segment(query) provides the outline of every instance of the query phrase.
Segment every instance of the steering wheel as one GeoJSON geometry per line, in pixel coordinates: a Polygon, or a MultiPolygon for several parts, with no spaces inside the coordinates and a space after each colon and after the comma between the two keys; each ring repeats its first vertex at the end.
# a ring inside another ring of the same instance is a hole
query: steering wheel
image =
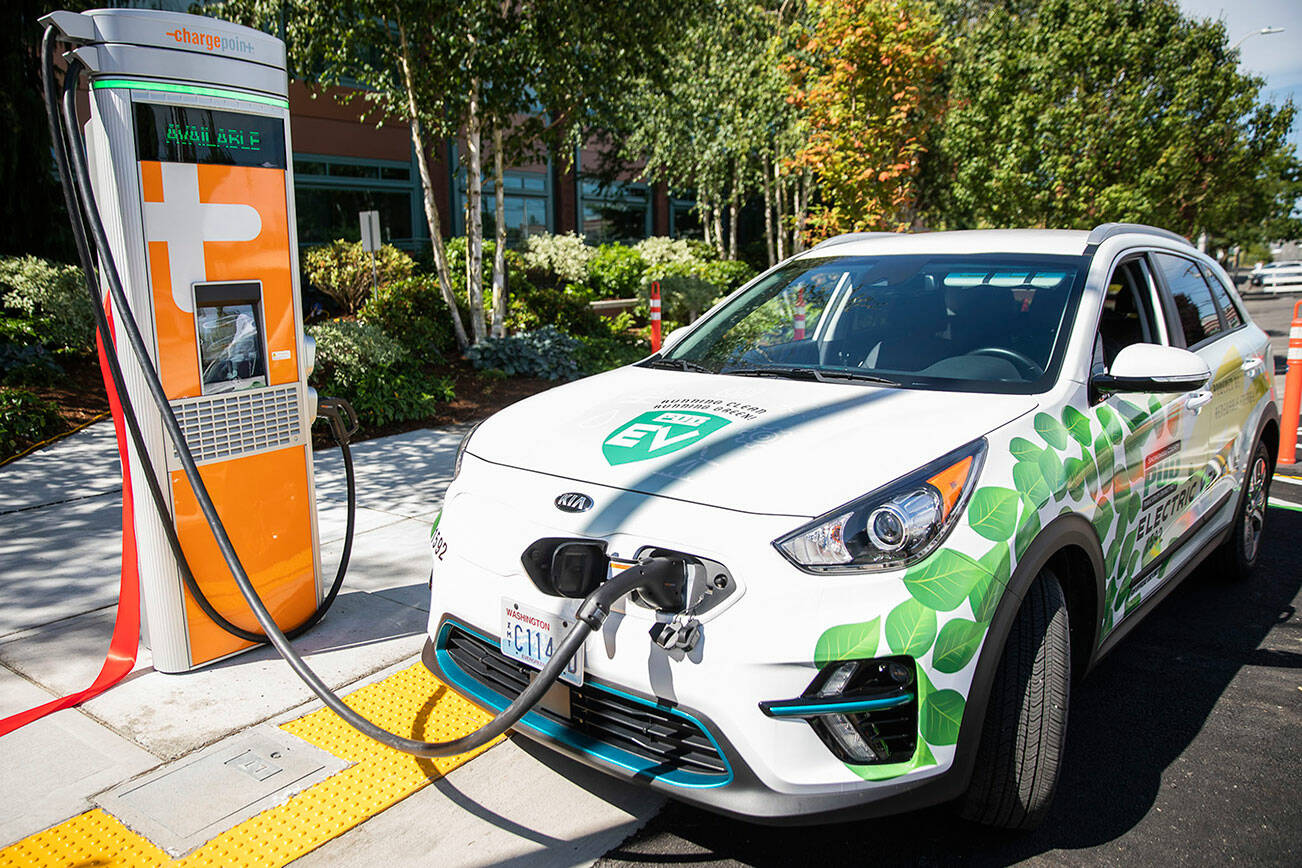
{"type": "Polygon", "coordinates": [[[1036,380],[1044,373],[1044,369],[1031,358],[1020,352],[1004,347],[988,346],[968,351],[968,355],[986,355],[1005,359],[1017,367],[1020,374],[1028,381],[1036,380]]]}

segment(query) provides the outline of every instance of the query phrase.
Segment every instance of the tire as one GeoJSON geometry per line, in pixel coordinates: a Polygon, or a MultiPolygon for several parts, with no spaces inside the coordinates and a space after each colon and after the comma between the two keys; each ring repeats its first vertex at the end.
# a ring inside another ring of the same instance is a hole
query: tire
{"type": "Polygon", "coordinates": [[[1244,581],[1251,576],[1258,560],[1263,537],[1270,483],[1273,475],[1273,468],[1269,452],[1263,443],[1257,442],[1245,476],[1244,487],[1234,517],[1230,536],[1208,557],[1208,563],[1218,576],[1222,576],[1231,581],[1244,581]]]}
{"type": "Polygon", "coordinates": [[[1007,639],[991,691],[971,784],[961,803],[962,817],[984,825],[1013,830],[1029,830],[1041,824],[1056,790],[1066,730],[1071,673],[1071,648],[1067,607],[1063,591],[1055,575],[1046,569],[1035,579],[1023,601],[1007,639]]]}

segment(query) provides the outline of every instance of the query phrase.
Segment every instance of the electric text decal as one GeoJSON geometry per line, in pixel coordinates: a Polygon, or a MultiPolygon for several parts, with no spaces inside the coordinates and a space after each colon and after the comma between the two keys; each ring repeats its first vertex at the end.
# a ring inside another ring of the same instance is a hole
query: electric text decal
{"type": "Polygon", "coordinates": [[[731,420],[704,412],[652,411],[640,415],[619,427],[608,436],[603,444],[603,453],[611,466],[649,459],[672,453],[699,442],[712,433],[729,424],[731,420]]]}

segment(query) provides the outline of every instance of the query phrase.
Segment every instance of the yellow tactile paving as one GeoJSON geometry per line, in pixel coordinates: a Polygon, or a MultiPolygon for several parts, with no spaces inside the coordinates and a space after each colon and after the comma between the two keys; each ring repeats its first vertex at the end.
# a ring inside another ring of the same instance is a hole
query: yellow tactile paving
{"type": "MultiPolygon", "coordinates": [[[[102,811],[92,810],[0,850],[0,866],[131,866],[146,865],[223,866],[280,866],[294,860],[407,797],[485,749],[452,758],[421,760],[377,744],[354,730],[324,708],[283,725],[282,729],[355,764],[292,798],[228,830],[177,861],[102,811]]],[[[486,723],[491,716],[451,692],[419,663],[347,696],[348,704],[381,727],[415,738],[442,741],[463,735],[486,723]]]]}

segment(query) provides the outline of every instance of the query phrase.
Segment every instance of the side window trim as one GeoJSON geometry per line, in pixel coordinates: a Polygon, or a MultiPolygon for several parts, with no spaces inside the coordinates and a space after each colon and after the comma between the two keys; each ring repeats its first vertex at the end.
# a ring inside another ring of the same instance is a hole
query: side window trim
{"type": "Polygon", "coordinates": [[[1161,304],[1162,320],[1169,337],[1169,346],[1181,348],[1187,348],[1187,344],[1184,334],[1182,325],[1179,320],[1174,299],[1164,275],[1153,258],[1155,250],[1147,250],[1144,255],[1146,267],[1157,290],[1161,304]]]}
{"type": "Polygon", "coordinates": [[[1204,280],[1208,285],[1212,295],[1213,302],[1218,312],[1218,316],[1221,324],[1221,330],[1215,337],[1230,333],[1246,326],[1247,320],[1242,309],[1238,305],[1233,295],[1212,269],[1202,262],[1197,263],[1204,280]],[[1239,321],[1238,325],[1231,327],[1217,290],[1218,286],[1237,314],[1239,321]]]}
{"type": "MultiPolygon", "coordinates": [[[[1162,283],[1164,288],[1163,298],[1170,304],[1167,313],[1168,320],[1173,318],[1173,333],[1178,336],[1181,347],[1196,351],[1230,334],[1223,312],[1211,285],[1207,283],[1207,289],[1217,315],[1218,331],[1191,346],[1187,345],[1183,330],[1183,324],[1180,323],[1173,296],[1163,274],[1155,261],[1152,264],[1154,273],[1162,283]]],[[[1183,254],[1166,250],[1152,250],[1149,254],[1159,253],[1192,263],[1206,285],[1205,267],[1202,263],[1183,254]]]]}

